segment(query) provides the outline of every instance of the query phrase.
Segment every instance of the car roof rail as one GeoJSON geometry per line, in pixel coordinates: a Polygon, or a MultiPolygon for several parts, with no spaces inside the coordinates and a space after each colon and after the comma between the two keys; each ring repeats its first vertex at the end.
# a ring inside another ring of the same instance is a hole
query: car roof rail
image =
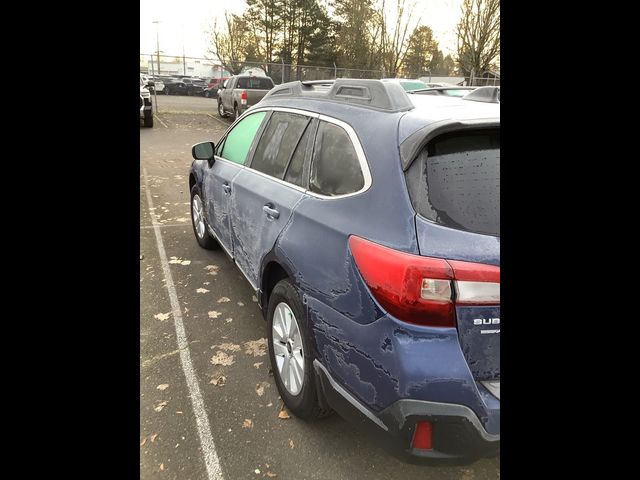
{"type": "Polygon", "coordinates": [[[484,86],[483,87],[479,87],[462,97],[460,99],[466,100],[489,103],[500,103],[500,86],[484,86]]]}
{"type": "Polygon", "coordinates": [[[358,79],[343,78],[332,80],[294,81],[279,85],[270,90],[263,100],[273,99],[282,97],[297,98],[305,98],[328,101],[336,103],[355,105],[376,110],[388,112],[396,112],[410,110],[415,107],[402,87],[398,83],[385,82],[375,79],[358,79]]]}

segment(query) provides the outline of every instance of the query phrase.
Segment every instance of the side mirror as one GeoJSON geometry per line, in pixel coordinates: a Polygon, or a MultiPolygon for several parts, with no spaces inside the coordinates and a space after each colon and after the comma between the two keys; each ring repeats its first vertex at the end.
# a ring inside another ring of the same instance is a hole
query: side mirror
{"type": "Polygon", "coordinates": [[[214,156],[215,148],[215,144],[210,141],[208,142],[203,142],[193,145],[192,150],[192,155],[194,159],[199,160],[206,160],[211,168],[215,160],[214,156]]]}

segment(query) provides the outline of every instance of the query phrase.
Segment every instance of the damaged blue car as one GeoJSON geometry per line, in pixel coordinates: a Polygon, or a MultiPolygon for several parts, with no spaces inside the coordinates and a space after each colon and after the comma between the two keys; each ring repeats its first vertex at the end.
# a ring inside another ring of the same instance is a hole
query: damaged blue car
{"type": "Polygon", "coordinates": [[[267,324],[269,355],[277,387],[287,408],[300,419],[314,420],[334,411],[379,436],[394,451],[407,459],[473,457],[498,453],[500,440],[500,105],[489,100],[407,95],[398,84],[376,80],[338,79],[334,81],[292,82],[274,87],[263,100],[238,118],[218,141],[195,144],[189,180],[193,229],[197,242],[205,249],[223,248],[254,289],[267,324]]]}

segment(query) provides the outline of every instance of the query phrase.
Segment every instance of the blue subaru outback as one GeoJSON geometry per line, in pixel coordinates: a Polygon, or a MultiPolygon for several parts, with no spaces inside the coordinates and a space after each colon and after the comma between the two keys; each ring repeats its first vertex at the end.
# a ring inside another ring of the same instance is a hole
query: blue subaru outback
{"type": "Polygon", "coordinates": [[[286,406],[296,416],[309,421],[335,411],[383,437],[392,449],[408,458],[476,457],[500,451],[500,234],[499,211],[500,105],[479,99],[409,96],[397,84],[371,80],[340,79],[320,82],[293,82],[274,87],[265,98],[233,123],[217,144],[206,142],[194,145],[189,181],[193,227],[197,242],[205,249],[222,248],[237,265],[255,291],[268,326],[269,355],[277,387],[286,406]]]}

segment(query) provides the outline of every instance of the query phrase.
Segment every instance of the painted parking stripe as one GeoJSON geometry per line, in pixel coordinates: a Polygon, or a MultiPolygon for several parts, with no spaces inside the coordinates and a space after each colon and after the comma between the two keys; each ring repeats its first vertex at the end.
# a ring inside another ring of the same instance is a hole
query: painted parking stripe
{"type": "Polygon", "coordinates": [[[228,127],[232,124],[231,123],[225,122],[222,120],[213,116],[213,115],[207,113],[206,115],[217,121],[222,124],[226,127],[228,127]]]}
{"type": "Polygon", "coordinates": [[[158,122],[159,120],[160,122],[165,128],[169,128],[156,113],[155,115],[154,115],[157,120],[158,118],[158,122]]]}
{"type": "Polygon", "coordinates": [[[169,294],[181,363],[189,391],[198,431],[208,477],[209,480],[223,480],[223,477],[208,418],[204,407],[204,403],[192,363],[185,332],[180,306],[163,242],[161,233],[153,207],[153,203],[150,190],[146,168],[143,171],[149,210],[152,220],[158,249],[165,279],[165,284],[169,294]]]}

